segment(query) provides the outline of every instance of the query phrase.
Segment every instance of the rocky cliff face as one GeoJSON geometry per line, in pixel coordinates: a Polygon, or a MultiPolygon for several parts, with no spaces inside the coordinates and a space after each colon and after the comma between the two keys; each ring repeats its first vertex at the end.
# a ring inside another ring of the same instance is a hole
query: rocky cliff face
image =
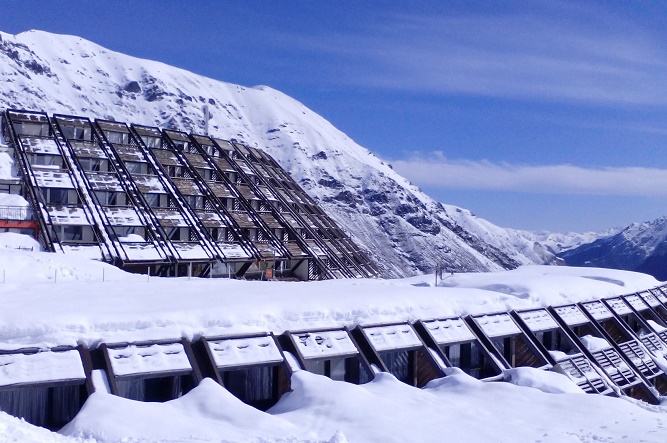
{"type": "Polygon", "coordinates": [[[481,223],[467,211],[457,212],[433,200],[395,172],[392,168],[299,102],[271,88],[262,86],[248,88],[211,79],[157,62],[139,59],[111,51],[77,37],[30,31],[14,36],[1,33],[0,52],[0,108],[18,108],[87,116],[177,129],[202,133],[204,127],[202,108],[206,104],[211,112],[210,133],[219,138],[234,139],[269,152],[323,207],[359,243],[364,246],[381,266],[386,277],[406,276],[432,271],[438,263],[451,271],[487,271],[513,268],[523,263],[549,263],[558,261],[551,252],[487,222],[481,223]]]}

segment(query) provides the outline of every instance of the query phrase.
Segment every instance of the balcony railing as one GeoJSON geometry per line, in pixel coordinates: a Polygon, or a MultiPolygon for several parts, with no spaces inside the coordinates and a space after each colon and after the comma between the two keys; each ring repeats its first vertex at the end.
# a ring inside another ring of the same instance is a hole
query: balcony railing
{"type": "Polygon", "coordinates": [[[0,220],[34,220],[34,216],[32,208],[23,206],[0,206],[0,220]]]}

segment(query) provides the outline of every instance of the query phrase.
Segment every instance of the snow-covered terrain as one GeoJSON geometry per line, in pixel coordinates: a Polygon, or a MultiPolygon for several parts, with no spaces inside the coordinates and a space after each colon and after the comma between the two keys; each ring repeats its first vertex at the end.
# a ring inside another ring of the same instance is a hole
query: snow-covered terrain
{"type": "MultiPolygon", "coordinates": [[[[267,331],[279,333],[285,330],[421,319],[551,305],[630,293],[659,285],[655,278],[642,274],[608,269],[529,266],[510,271],[450,275],[436,288],[432,275],[393,280],[345,280],[314,282],[252,282],[209,279],[159,278],[128,274],[106,264],[63,255],[19,250],[14,248],[35,246],[32,239],[14,234],[0,234],[0,274],[6,277],[0,285],[0,347],[9,348],[82,343],[93,346],[102,341],[137,340],[267,331]]],[[[459,441],[556,442],[631,441],[664,442],[667,437],[667,407],[639,404],[633,400],[580,394],[577,386],[558,374],[529,369],[507,373],[513,383],[481,383],[455,370],[421,389],[411,387],[384,373],[366,385],[358,386],[299,371],[292,376],[292,390],[265,414],[247,406],[209,379],[183,397],[166,403],[141,403],[97,392],[90,397],[78,416],[58,434],[39,429],[0,412],[0,442],[202,442],[352,442],[459,441]]]]}
{"type": "Polygon", "coordinates": [[[30,31],[15,36],[1,33],[0,52],[0,109],[7,107],[41,110],[51,113],[65,113],[180,129],[203,133],[202,106],[208,104],[213,116],[210,125],[211,134],[218,137],[237,140],[268,151],[360,244],[367,248],[385,270],[385,276],[406,276],[433,271],[437,263],[452,271],[482,271],[510,269],[520,264],[539,264],[557,261],[549,250],[535,245],[534,241],[521,239],[517,234],[470,217],[467,212],[453,213],[426,195],[398,174],[387,164],[356,143],[320,116],[293,99],[273,89],[263,86],[248,88],[207,78],[157,62],[139,59],[111,51],[77,37],[30,31]]]}
{"type": "Polygon", "coordinates": [[[595,266],[638,271],[650,274],[659,279],[667,279],[667,267],[666,263],[667,255],[667,217],[662,217],[650,222],[634,223],[613,235],[601,238],[561,253],[560,256],[569,264],[575,266],[595,266]]]}

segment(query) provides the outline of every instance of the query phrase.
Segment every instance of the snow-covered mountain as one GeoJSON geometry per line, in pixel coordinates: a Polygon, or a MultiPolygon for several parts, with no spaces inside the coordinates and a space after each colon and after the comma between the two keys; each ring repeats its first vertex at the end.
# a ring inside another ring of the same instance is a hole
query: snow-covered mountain
{"type": "Polygon", "coordinates": [[[263,86],[248,88],[211,79],[158,62],[139,59],[111,51],[78,37],[59,35],[38,31],[30,31],[14,36],[0,32],[0,108],[19,108],[57,113],[67,113],[198,132],[204,132],[202,105],[208,105],[213,117],[209,124],[211,135],[226,139],[234,139],[267,151],[361,244],[366,247],[385,271],[385,276],[405,276],[432,271],[437,263],[452,271],[487,271],[513,268],[521,264],[558,262],[551,251],[526,235],[497,227],[473,216],[467,211],[443,206],[426,195],[398,174],[393,169],[301,103],[273,89],[263,86]]]}
{"type": "Polygon", "coordinates": [[[596,240],[564,252],[558,255],[569,265],[576,266],[593,266],[637,271],[650,274],[660,280],[667,280],[667,217],[662,217],[650,222],[634,223],[614,235],[596,240]]]}

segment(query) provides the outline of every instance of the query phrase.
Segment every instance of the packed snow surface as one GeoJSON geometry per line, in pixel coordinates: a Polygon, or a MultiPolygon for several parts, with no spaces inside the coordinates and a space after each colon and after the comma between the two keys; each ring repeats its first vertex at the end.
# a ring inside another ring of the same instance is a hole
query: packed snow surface
{"type": "MultiPolygon", "coordinates": [[[[451,317],[468,314],[491,314],[512,309],[526,309],[632,293],[660,285],[654,278],[643,274],[602,269],[529,266],[506,272],[450,275],[436,288],[433,275],[395,280],[346,280],[315,282],[258,282],[210,279],[160,278],[128,274],[105,264],[65,255],[20,250],[0,247],[0,272],[4,271],[5,281],[0,287],[0,344],[6,348],[83,344],[94,346],[103,341],[109,342],[225,336],[259,332],[299,331],[451,317]]],[[[371,382],[359,387],[298,370],[292,377],[292,391],[265,413],[245,405],[208,378],[184,397],[164,403],[141,403],[114,396],[99,390],[89,398],[78,416],[57,434],[40,429],[0,412],[0,442],[91,443],[124,442],[259,442],[270,443],[452,441],[562,442],[623,441],[664,442],[667,438],[667,407],[642,405],[632,400],[582,394],[572,382],[559,374],[520,369],[505,372],[508,382],[482,383],[456,370],[420,389],[405,385],[388,374],[380,374],[371,382]]]]}

